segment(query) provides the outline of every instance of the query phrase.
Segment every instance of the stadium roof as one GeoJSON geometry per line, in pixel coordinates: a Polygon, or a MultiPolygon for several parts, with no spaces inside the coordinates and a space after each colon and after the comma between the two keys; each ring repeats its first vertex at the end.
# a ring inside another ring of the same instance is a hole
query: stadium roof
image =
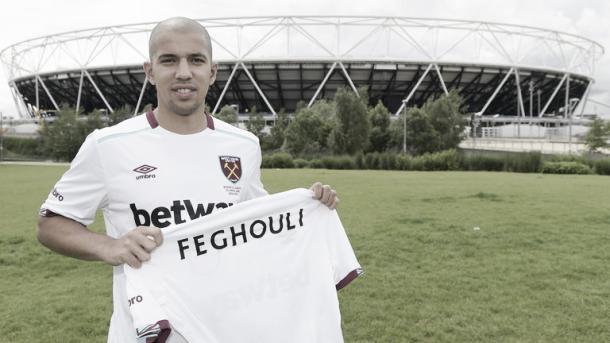
{"type": "MultiPolygon", "coordinates": [[[[458,89],[466,101],[468,111],[483,114],[528,115],[541,116],[545,113],[557,113],[570,102],[575,105],[584,103],[593,80],[596,62],[605,51],[598,43],[576,35],[526,26],[459,20],[387,17],[276,16],[268,17],[215,18],[198,20],[208,29],[213,40],[214,58],[219,65],[217,81],[209,91],[207,102],[215,110],[226,104],[235,104],[242,110],[256,106],[259,111],[275,113],[283,108],[291,113],[299,100],[312,104],[317,99],[332,97],[338,87],[349,87],[355,90],[367,85],[370,104],[381,101],[393,112],[400,111],[405,98],[408,106],[419,105],[452,89],[458,89]]],[[[3,50],[0,57],[7,69],[14,97],[22,113],[33,114],[37,109],[46,110],[55,109],[63,103],[89,111],[95,108],[113,110],[126,104],[140,110],[145,104],[156,104],[154,89],[146,82],[141,63],[147,59],[147,41],[149,33],[156,22],[82,30],[46,36],[18,43],[3,50]]]]}

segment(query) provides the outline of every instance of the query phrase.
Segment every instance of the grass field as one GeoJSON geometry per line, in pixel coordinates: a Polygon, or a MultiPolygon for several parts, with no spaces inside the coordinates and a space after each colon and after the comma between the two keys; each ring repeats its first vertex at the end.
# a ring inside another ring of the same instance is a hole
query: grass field
{"type": "MultiPolygon", "coordinates": [[[[262,177],[270,193],[307,185],[321,179],[337,188],[341,198],[340,215],[366,274],[340,292],[345,342],[610,342],[610,177],[496,173],[293,170],[265,170],[262,177]]],[[[100,263],[82,262],[51,253],[37,243],[34,235],[38,206],[66,167],[0,165],[0,342],[104,342],[111,310],[111,268],[100,263]]],[[[99,220],[94,229],[102,230],[99,220]]]]}

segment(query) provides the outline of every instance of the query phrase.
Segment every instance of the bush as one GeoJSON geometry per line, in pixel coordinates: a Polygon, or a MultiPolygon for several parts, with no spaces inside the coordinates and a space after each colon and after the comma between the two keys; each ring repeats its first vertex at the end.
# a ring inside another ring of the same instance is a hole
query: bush
{"type": "Polygon", "coordinates": [[[298,158],[293,161],[294,163],[295,168],[307,168],[310,166],[310,162],[304,159],[298,158]]]}
{"type": "Polygon", "coordinates": [[[3,137],[3,148],[15,154],[34,157],[35,156],[42,156],[41,140],[33,138],[11,137],[3,137]]]}
{"type": "Polygon", "coordinates": [[[527,153],[511,154],[507,154],[505,158],[506,162],[505,171],[530,173],[533,172],[539,172],[541,168],[542,162],[542,156],[540,152],[529,152],[527,153]]]}
{"type": "Polygon", "coordinates": [[[324,163],[319,159],[314,159],[310,161],[309,165],[311,168],[320,169],[325,168],[324,163]]]}
{"type": "Polygon", "coordinates": [[[610,175],[610,159],[600,159],[594,162],[594,168],[596,173],[602,175],[610,175]]]}
{"type": "Polygon", "coordinates": [[[356,169],[356,164],[353,158],[343,155],[345,156],[327,156],[322,158],[322,162],[325,168],[330,169],[356,169]]]}
{"type": "Polygon", "coordinates": [[[411,164],[411,157],[407,155],[402,155],[402,154],[396,157],[396,168],[399,170],[410,170],[412,169],[411,164]]]}
{"type": "Polygon", "coordinates": [[[287,153],[279,152],[281,153],[277,153],[264,157],[263,156],[262,167],[265,168],[294,168],[295,166],[291,155],[287,153]]]}
{"type": "Polygon", "coordinates": [[[456,150],[452,149],[444,151],[433,153],[429,153],[413,158],[411,165],[412,170],[433,171],[437,171],[458,170],[460,165],[460,155],[456,150]]]}
{"type": "Polygon", "coordinates": [[[591,174],[592,172],[591,168],[583,163],[567,161],[568,162],[544,162],[542,166],[541,173],[557,174],[591,174]]]}
{"type": "Polygon", "coordinates": [[[360,152],[359,152],[354,159],[356,166],[357,169],[365,169],[365,164],[364,155],[360,152]]]}
{"type": "Polygon", "coordinates": [[[461,161],[460,170],[476,171],[504,171],[504,160],[497,156],[493,156],[482,154],[476,154],[474,155],[464,155],[461,161]]]}

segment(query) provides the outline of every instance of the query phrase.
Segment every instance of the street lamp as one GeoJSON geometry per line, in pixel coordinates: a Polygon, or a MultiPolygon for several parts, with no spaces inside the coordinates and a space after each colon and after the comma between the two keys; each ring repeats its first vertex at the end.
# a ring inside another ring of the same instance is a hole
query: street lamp
{"type": "Polygon", "coordinates": [[[4,134],[3,121],[3,114],[4,113],[0,112],[0,162],[4,161],[3,160],[3,138],[4,134]]]}
{"type": "Polygon", "coordinates": [[[406,107],[408,99],[403,99],[402,102],[404,110],[403,123],[403,153],[406,154],[406,121],[407,111],[407,107],[406,107]]]}

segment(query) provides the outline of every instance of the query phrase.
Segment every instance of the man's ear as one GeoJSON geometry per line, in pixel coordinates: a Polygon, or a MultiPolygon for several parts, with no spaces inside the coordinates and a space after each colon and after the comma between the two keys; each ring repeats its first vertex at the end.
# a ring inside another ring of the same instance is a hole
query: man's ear
{"type": "Polygon", "coordinates": [[[214,83],[216,79],[217,74],[218,64],[214,63],[213,65],[212,63],[211,70],[210,85],[214,84],[214,83]]]}
{"type": "Polygon", "coordinates": [[[145,73],[146,76],[150,84],[155,85],[154,76],[154,75],[151,63],[149,62],[144,62],[143,66],[145,73]]]}

